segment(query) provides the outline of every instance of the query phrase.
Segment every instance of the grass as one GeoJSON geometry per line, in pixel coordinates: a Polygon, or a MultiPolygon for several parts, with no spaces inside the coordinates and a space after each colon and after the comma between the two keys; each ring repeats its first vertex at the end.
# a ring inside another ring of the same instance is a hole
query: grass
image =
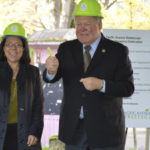
{"type": "Polygon", "coordinates": [[[42,150],[49,150],[49,147],[42,147],[42,150]]]}

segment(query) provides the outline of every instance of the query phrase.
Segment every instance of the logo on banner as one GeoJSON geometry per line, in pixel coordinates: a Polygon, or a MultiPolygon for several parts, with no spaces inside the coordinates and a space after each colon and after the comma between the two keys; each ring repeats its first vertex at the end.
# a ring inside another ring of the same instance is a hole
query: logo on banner
{"type": "Polygon", "coordinates": [[[147,108],[143,111],[126,111],[125,113],[125,117],[128,119],[150,119],[150,112],[149,108],[147,108]]]}

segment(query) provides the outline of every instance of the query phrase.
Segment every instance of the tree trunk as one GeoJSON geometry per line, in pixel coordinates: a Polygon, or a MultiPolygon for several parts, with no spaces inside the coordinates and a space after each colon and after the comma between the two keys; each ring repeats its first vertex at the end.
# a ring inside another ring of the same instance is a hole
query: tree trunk
{"type": "Polygon", "coordinates": [[[60,0],[54,0],[54,16],[55,22],[54,26],[55,28],[59,28],[60,22],[60,17],[62,9],[62,1],[60,0]]]}
{"type": "Polygon", "coordinates": [[[62,11],[63,9],[60,19],[60,23],[59,28],[69,28],[72,20],[75,7],[75,5],[74,0],[69,0],[65,1],[67,0],[62,0],[62,11]]]}
{"type": "Polygon", "coordinates": [[[105,2],[103,4],[105,7],[108,6],[109,2],[109,0],[105,0],[105,2]]]}

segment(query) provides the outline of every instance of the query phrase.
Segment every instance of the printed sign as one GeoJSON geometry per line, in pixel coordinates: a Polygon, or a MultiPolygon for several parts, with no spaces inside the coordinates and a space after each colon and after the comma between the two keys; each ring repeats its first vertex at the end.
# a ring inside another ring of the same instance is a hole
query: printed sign
{"type": "Polygon", "coordinates": [[[126,121],[126,127],[137,128],[141,127],[144,128],[149,128],[150,126],[150,39],[150,31],[146,30],[115,30],[107,29],[103,31],[105,36],[106,37],[115,41],[117,41],[125,45],[129,48],[129,55],[132,62],[132,68],[133,66],[134,75],[135,91],[133,95],[133,96],[124,99],[123,104],[125,113],[126,121]]]}

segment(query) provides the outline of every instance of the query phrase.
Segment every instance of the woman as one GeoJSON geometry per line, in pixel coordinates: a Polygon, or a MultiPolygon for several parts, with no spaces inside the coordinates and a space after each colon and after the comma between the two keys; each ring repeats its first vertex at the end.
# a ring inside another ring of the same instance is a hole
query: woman
{"type": "Polygon", "coordinates": [[[40,150],[41,148],[40,141],[43,128],[43,100],[44,102],[43,92],[41,84],[41,81],[38,68],[34,66],[30,65],[29,49],[28,46],[27,39],[25,36],[25,30],[21,25],[17,23],[13,23],[8,26],[5,30],[1,41],[0,50],[0,150],[34,150],[40,150]]]}

